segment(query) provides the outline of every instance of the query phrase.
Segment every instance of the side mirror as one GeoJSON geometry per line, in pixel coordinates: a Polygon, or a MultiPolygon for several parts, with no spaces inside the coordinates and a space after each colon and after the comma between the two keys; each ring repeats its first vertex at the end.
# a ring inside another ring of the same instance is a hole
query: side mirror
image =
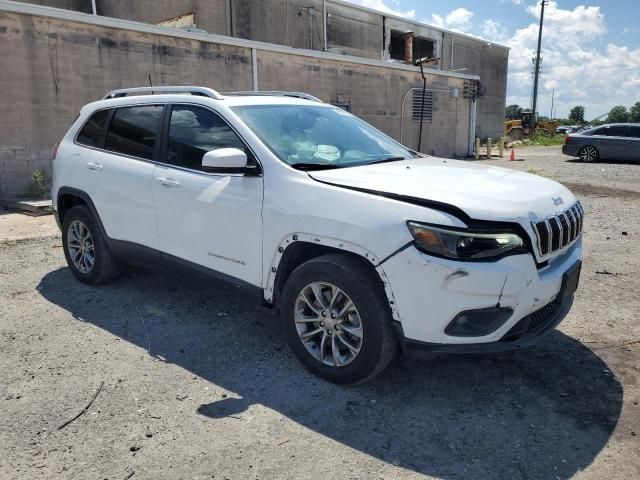
{"type": "Polygon", "coordinates": [[[226,174],[231,173],[245,173],[247,169],[247,157],[246,153],[239,149],[235,148],[222,148],[210,151],[205,154],[202,159],[202,171],[210,173],[222,173],[226,174]]]}

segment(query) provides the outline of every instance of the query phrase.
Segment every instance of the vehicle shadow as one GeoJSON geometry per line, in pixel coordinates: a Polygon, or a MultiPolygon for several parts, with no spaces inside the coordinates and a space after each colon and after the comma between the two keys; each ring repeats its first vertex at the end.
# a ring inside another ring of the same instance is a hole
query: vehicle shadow
{"type": "MultiPolygon", "coordinates": [[[[591,163],[597,164],[628,165],[638,165],[639,163],[638,161],[628,160],[615,160],[608,159],[604,160],[600,160],[591,163]]],[[[570,158],[564,161],[567,163],[586,163],[578,158],[570,158]]]]}
{"type": "Polygon", "coordinates": [[[363,385],[348,387],[335,386],[306,373],[286,347],[274,314],[249,301],[239,289],[208,280],[196,282],[146,271],[132,271],[108,286],[93,288],[78,283],[64,267],[47,274],[37,286],[42,297],[72,313],[77,320],[90,323],[136,345],[162,361],[172,363],[237,394],[237,398],[225,398],[199,406],[194,414],[213,419],[242,414],[250,405],[261,404],[318,433],[386,462],[440,478],[568,478],[588,466],[608,442],[621,412],[623,389],[604,362],[587,347],[557,331],[550,334],[538,348],[500,356],[443,356],[426,363],[408,363],[400,357],[384,374],[363,385]],[[138,311],[145,315],[149,338],[139,322],[138,311]]]}

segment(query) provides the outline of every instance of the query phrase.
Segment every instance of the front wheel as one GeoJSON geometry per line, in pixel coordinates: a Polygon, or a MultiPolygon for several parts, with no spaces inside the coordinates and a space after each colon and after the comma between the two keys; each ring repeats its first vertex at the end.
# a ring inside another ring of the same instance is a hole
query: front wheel
{"type": "Polygon", "coordinates": [[[586,162],[596,162],[599,158],[599,154],[596,148],[592,146],[585,146],[579,151],[578,155],[581,161],[586,162]]]}
{"type": "Polygon", "coordinates": [[[343,254],[330,254],[313,259],[298,267],[291,275],[285,285],[282,300],[282,319],[289,345],[303,365],[313,373],[334,383],[347,384],[366,381],[384,370],[395,355],[397,346],[391,327],[391,314],[384,291],[371,268],[359,259],[343,254]]]}

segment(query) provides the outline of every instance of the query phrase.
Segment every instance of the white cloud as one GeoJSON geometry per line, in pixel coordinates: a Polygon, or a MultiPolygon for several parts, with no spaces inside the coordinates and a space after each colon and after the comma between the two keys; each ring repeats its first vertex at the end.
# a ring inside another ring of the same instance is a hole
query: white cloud
{"type": "MultiPolygon", "coordinates": [[[[543,61],[539,98],[539,113],[548,116],[551,102],[551,92],[555,88],[556,113],[565,117],[573,106],[580,104],[586,107],[586,118],[592,118],[609,111],[611,107],[619,104],[630,106],[640,99],[640,48],[633,49],[602,40],[607,32],[605,17],[600,7],[581,5],[571,8],[561,8],[557,0],[551,0],[545,11],[542,53],[543,61]]],[[[472,23],[474,12],[464,8],[457,8],[444,15],[434,14],[421,21],[427,24],[478,37],[510,47],[507,103],[517,103],[523,106],[530,106],[532,86],[532,58],[535,54],[537,44],[540,9],[539,1],[501,0],[501,3],[519,5],[531,18],[530,24],[513,31],[508,24],[502,24],[492,19],[472,23]]],[[[413,19],[415,14],[414,10],[402,11],[402,0],[348,0],[354,3],[385,12],[413,19]]],[[[621,35],[635,34],[639,29],[633,24],[621,31],[621,35]]]]}
{"type": "MultiPolygon", "coordinates": [[[[640,50],[603,42],[603,38],[607,30],[604,16],[599,7],[577,6],[572,9],[561,9],[556,1],[551,1],[545,11],[542,54],[543,60],[538,105],[540,114],[549,115],[552,91],[555,87],[555,110],[559,116],[567,116],[573,106],[580,104],[586,107],[586,118],[592,118],[609,111],[611,107],[620,104],[630,106],[640,98],[640,50]]],[[[511,46],[508,83],[509,82],[507,103],[517,103],[523,106],[530,106],[532,86],[532,58],[535,54],[538,34],[539,6],[531,5],[525,9],[534,19],[528,26],[518,29],[510,36],[505,34],[505,29],[491,20],[483,23],[482,34],[485,38],[511,46]]]]}
{"type": "Polygon", "coordinates": [[[432,14],[430,18],[423,19],[422,22],[436,27],[443,28],[456,32],[463,33],[471,28],[471,20],[474,14],[472,11],[464,8],[456,8],[444,16],[444,17],[438,14],[432,14]]]}
{"type": "Polygon", "coordinates": [[[449,27],[464,30],[468,29],[470,26],[470,21],[474,13],[464,8],[457,8],[446,15],[445,20],[446,23],[449,27]]]}
{"type": "MultiPolygon", "coordinates": [[[[349,2],[386,13],[411,19],[415,19],[415,10],[410,10],[404,11],[392,8],[388,6],[385,0],[348,0],[349,2]]],[[[399,2],[395,1],[394,3],[399,6],[399,2]]]]}
{"type": "Polygon", "coordinates": [[[506,28],[502,26],[499,22],[489,19],[483,20],[482,29],[482,37],[497,43],[503,43],[508,40],[508,36],[506,28]]]}

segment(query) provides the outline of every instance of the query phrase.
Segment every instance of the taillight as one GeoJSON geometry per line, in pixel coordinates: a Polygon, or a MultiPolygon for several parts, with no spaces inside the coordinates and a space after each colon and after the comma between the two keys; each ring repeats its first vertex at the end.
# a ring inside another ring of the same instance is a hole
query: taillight
{"type": "Polygon", "coordinates": [[[52,148],[51,155],[51,160],[55,160],[57,155],[59,144],[60,143],[56,143],[52,148]]]}
{"type": "Polygon", "coordinates": [[[568,135],[566,135],[564,141],[565,145],[566,144],[570,143],[571,139],[572,138],[568,135]]]}

